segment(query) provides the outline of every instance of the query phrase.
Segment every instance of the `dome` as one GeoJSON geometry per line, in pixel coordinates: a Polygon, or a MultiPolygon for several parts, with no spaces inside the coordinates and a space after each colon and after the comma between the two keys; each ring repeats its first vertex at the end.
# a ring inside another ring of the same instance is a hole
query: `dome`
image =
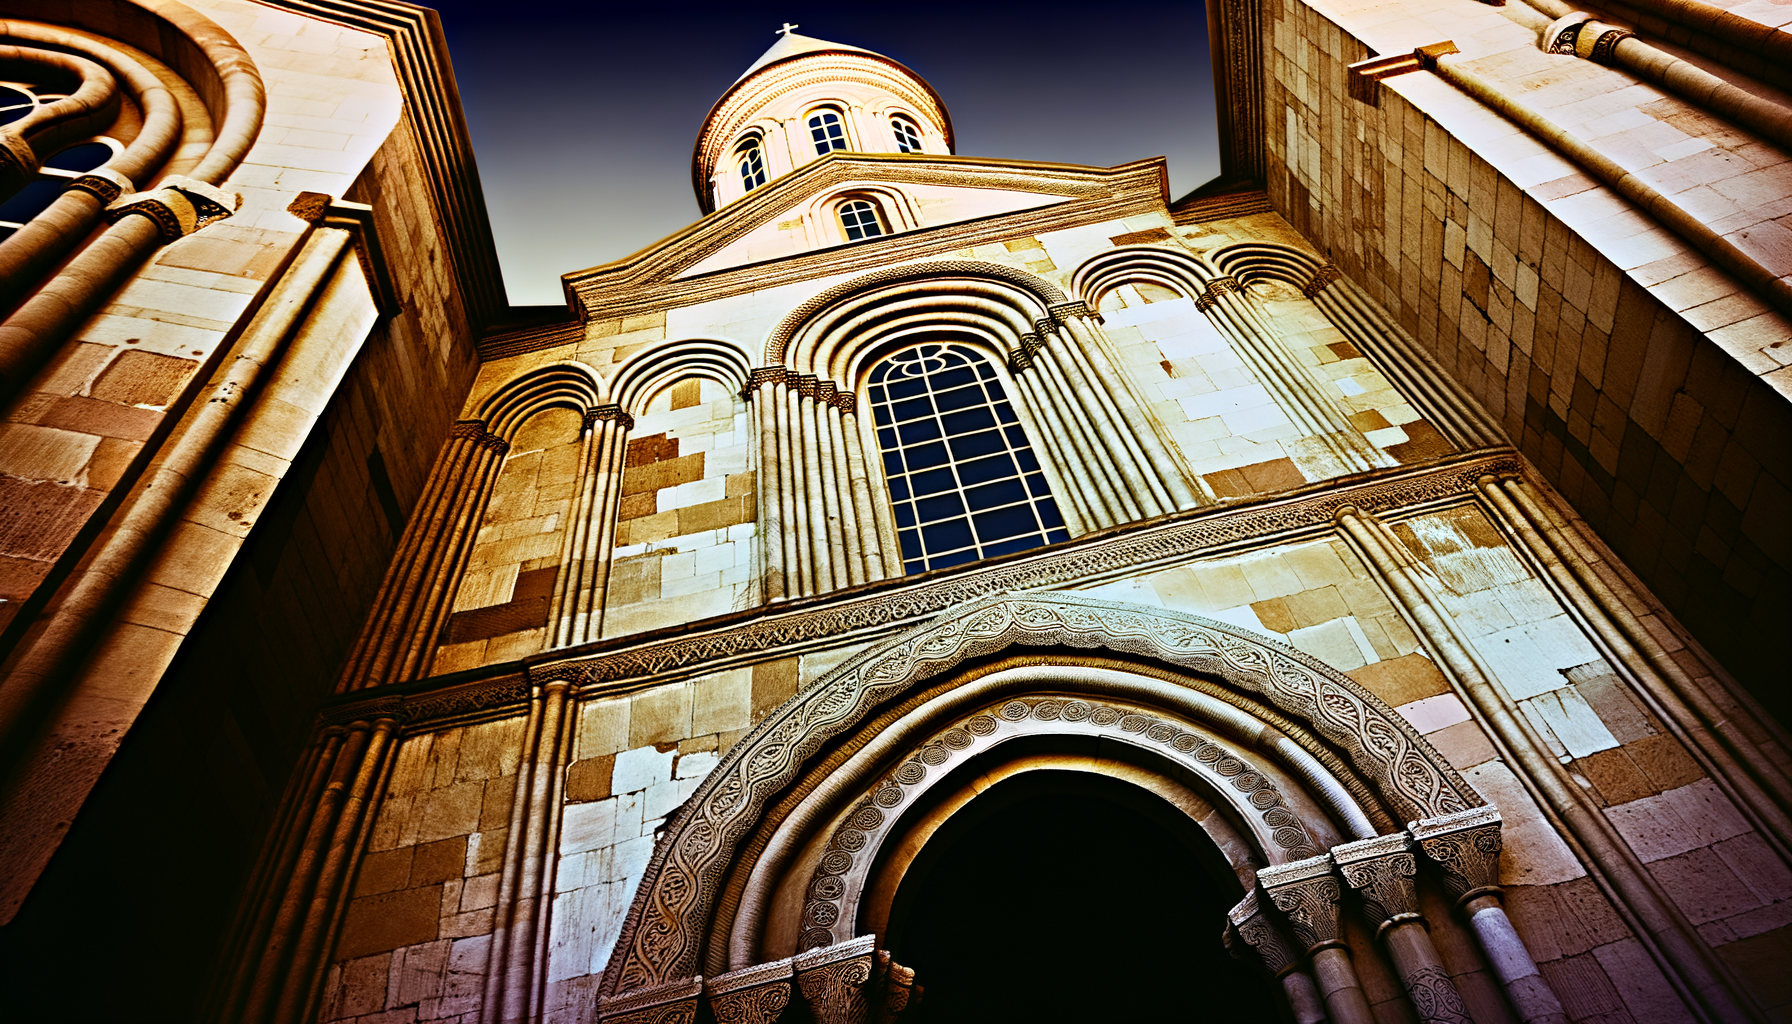
{"type": "Polygon", "coordinates": [[[943,103],[925,79],[895,60],[866,49],[798,34],[787,25],[776,43],[766,50],[713,106],[702,127],[693,150],[692,183],[702,210],[707,214],[833,151],[899,154],[951,154],[953,146],[950,118],[943,103]]]}

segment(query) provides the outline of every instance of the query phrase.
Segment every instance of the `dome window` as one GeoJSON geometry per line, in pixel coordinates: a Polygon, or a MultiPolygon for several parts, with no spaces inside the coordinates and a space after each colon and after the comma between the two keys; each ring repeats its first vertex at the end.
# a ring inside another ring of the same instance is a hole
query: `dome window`
{"type": "Polygon", "coordinates": [[[764,185],[767,179],[763,154],[759,138],[748,138],[737,147],[736,154],[744,192],[749,192],[760,186],[764,185]]]}
{"type": "Polygon", "coordinates": [[[891,117],[891,126],[896,140],[898,151],[904,153],[920,153],[923,149],[922,140],[919,129],[913,122],[902,116],[891,117]]]}
{"type": "Polygon", "coordinates": [[[818,156],[837,150],[843,150],[847,148],[842,120],[838,111],[824,108],[813,113],[807,121],[818,156]]]}
{"type": "Polygon", "coordinates": [[[888,233],[879,216],[876,206],[870,201],[860,199],[843,203],[839,209],[839,218],[848,240],[857,240],[885,235],[888,233]]]}

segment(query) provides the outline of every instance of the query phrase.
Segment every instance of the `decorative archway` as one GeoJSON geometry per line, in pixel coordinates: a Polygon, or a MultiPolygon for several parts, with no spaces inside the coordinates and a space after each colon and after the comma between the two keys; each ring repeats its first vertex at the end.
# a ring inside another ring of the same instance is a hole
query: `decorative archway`
{"type": "MultiPolygon", "coordinates": [[[[999,596],[969,604],[851,660],[791,699],[738,744],[667,825],[633,902],[603,980],[602,1019],[633,1019],[650,1009],[695,1008],[706,994],[719,1015],[744,993],[795,981],[822,1019],[859,1020],[878,986],[899,985],[901,974],[861,931],[867,905],[887,907],[889,842],[906,807],[950,781],[955,765],[1018,741],[1101,744],[1130,751],[1144,776],[1171,778],[1219,808],[1242,882],[1262,884],[1280,908],[1285,892],[1330,886],[1328,933],[1325,907],[1283,908],[1302,948],[1346,958],[1337,935],[1338,857],[1412,856],[1407,822],[1493,823],[1497,851],[1497,814],[1397,713],[1346,676],[1280,643],[1199,616],[1054,593],[999,596]],[[843,987],[855,993],[857,1011],[823,1012],[843,987]],[[794,915],[802,920],[793,946],[764,941],[769,933],[791,934],[794,915]]],[[[1247,942],[1261,946],[1262,916],[1249,894],[1236,921],[1247,942]]]]}

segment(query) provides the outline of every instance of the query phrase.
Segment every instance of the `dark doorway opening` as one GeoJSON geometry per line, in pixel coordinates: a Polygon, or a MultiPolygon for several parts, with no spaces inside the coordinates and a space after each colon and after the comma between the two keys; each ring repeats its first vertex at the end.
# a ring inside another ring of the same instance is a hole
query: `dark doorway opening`
{"type": "Polygon", "coordinates": [[[1162,799],[1138,787],[1100,775],[1066,771],[1032,771],[1006,779],[974,799],[936,832],[908,870],[894,900],[885,944],[899,962],[914,968],[925,998],[904,1017],[904,1024],[958,1024],[962,1022],[1277,1020],[1285,1015],[1258,969],[1231,957],[1222,944],[1225,909],[1243,895],[1234,879],[1214,876],[1218,852],[1195,823],[1162,799]]]}

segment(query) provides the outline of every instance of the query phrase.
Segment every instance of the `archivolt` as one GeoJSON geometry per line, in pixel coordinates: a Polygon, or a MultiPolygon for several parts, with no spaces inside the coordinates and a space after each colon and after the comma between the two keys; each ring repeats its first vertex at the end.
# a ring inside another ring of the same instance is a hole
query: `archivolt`
{"type": "Polygon", "coordinates": [[[768,338],[765,353],[767,365],[786,364],[800,372],[828,374],[843,361],[823,343],[826,338],[838,338],[847,321],[858,322],[858,316],[885,306],[892,316],[900,310],[950,308],[956,295],[1014,328],[1017,335],[1031,331],[1035,322],[1048,316],[1049,307],[1068,301],[1059,288],[1024,271],[982,261],[946,260],[886,268],[827,289],[791,311],[768,338]],[[978,307],[977,298],[992,304],[978,307]],[[899,305],[905,299],[915,300],[908,306],[899,305]]]}
{"type": "Polygon", "coordinates": [[[554,407],[570,408],[582,414],[606,401],[607,389],[592,368],[581,362],[564,362],[541,367],[517,377],[500,387],[480,405],[478,415],[491,434],[508,441],[524,421],[537,412],[554,407]]]}
{"type": "MultiPolygon", "coordinates": [[[[1359,781],[1352,796],[1387,831],[1403,822],[1478,806],[1483,800],[1396,712],[1342,674],[1290,648],[1217,622],[1161,609],[1121,605],[1069,594],[1028,594],[976,602],[856,658],[793,698],[738,744],[675,816],[656,848],[606,973],[602,991],[612,994],[704,973],[703,945],[733,908],[719,906],[723,883],[768,809],[809,769],[816,754],[861,730],[890,724],[872,721],[874,712],[963,663],[1016,647],[1068,647],[1116,652],[1162,666],[1179,680],[1166,688],[1206,691],[1268,730],[1272,750],[1307,733],[1315,766],[1299,767],[1300,756],[1288,755],[1285,771],[1320,789],[1310,773],[1359,781]],[[1280,720],[1289,727],[1278,731],[1262,724],[1280,720]]],[[[1162,717],[1166,743],[1202,727],[1180,725],[1162,717]]],[[[1162,716],[1168,693],[1152,702],[1162,716]]]]}
{"type": "Polygon", "coordinates": [[[1102,252],[1084,262],[1075,272],[1072,279],[1072,292],[1094,310],[1107,292],[1125,283],[1142,280],[1162,285],[1190,299],[1199,298],[1209,281],[1221,273],[1199,256],[1183,250],[1159,246],[1129,246],[1102,252]]]}
{"type": "Polygon", "coordinates": [[[611,388],[616,402],[634,416],[644,413],[647,402],[666,384],[686,376],[706,377],[718,381],[737,393],[745,386],[749,372],[748,356],[740,346],[728,341],[704,339],[681,339],[656,344],[632,355],[615,374],[611,388]]]}

